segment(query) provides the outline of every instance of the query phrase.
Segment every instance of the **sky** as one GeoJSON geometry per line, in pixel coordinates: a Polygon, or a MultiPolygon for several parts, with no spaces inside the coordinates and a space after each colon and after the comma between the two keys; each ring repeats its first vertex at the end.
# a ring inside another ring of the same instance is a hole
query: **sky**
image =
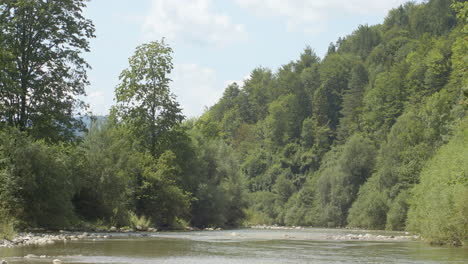
{"type": "Polygon", "coordinates": [[[96,38],[90,40],[91,51],[83,55],[92,68],[87,74],[91,84],[87,88],[87,96],[85,100],[94,114],[105,115],[114,103],[114,90],[119,81],[119,73],[128,67],[128,58],[132,56],[137,46],[152,41],[157,41],[164,38],[174,51],[173,57],[174,69],[170,76],[173,81],[170,86],[187,117],[197,117],[220,98],[225,88],[232,82],[242,83],[249,76],[251,71],[258,67],[265,67],[276,71],[280,66],[297,59],[306,46],[310,46],[322,58],[330,43],[351,33],[361,24],[372,25],[382,23],[388,11],[402,4],[406,0],[132,0],[91,0],[84,12],[85,17],[92,20],[96,28],[96,38]]]}

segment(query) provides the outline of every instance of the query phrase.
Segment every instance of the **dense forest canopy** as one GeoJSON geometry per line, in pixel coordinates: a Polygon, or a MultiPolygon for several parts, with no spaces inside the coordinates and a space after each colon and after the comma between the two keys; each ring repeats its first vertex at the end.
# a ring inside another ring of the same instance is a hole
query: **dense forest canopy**
{"type": "Polygon", "coordinates": [[[233,227],[241,225],[268,224],[401,230],[419,232],[427,241],[460,245],[468,241],[468,142],[466,113],[468,106],[468,3],[464,1],[432,0],[419,4],[409,2],[390,11],[381,25],[360,25],[355,31],[331,44],[326,55],[320,59],[309,46],[295,59],[276,70],[260,67],[252,70],[250,76],[241,87],[235,83],[228,86],[219,101],[198,118],[185,120],[177,100],[171,92],[172,50],[163,40],[151,42],[137,47],[115,90],[116,103],[105,120],[95,120],[84,134],[75,132],[82,127],[76,113],[85,110],[85,105],[75,98],[85,92],[87,64],[80,55],[89,49],[88,39],[94,36],[94,25],[80,14],[87,1],[17,1],[0,1],[0,136],[0,229],[38,227],[54,229],[61,228],[99,226],[131,226],[135,228],[233,227]]]}

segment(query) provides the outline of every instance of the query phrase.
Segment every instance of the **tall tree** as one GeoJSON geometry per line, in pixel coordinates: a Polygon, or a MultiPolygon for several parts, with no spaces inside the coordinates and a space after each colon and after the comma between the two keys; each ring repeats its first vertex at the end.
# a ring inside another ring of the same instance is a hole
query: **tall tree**
{"type": "Polygon", "coordinates": [[[54,1],[34,0],[0,0],[0,101],[2,106],[0,110],[0,122],[16,127],[23,131],[27,131],[38,138],[47,138],[51,140],[59,140],[73,135],[73,131],[80,122],[74,119],[75,110],[85,108],[85,104],[77,97],[85,94],[84,86],[88,84],[86,69],[90,67],[82,57],[82,53],[89,51],[89,43],[88,39],[94,37],[94,27],[91,21],[82,17],[82,11],[86,4],[87,0],[58,0],[54,1]]]}
{"type": "Polygon", "coordinates": [[[344,92],[341,113],[342,117],[340,119],[338,134],[339,139],[344,139],[350,136],[355,132],[360,131],[360,122],[363,104],[363,99],[365,87],[368,82],[368,74],[366,68],[361,64],[357,64],[352,70],[350,80],[348,83],[348,89],[344,92]]]}
{"type": "Polygon", "coordinates": [[[133,134],[142,146],[149,151],[155,159],[163,150],[158,148],[169,139],[171,128],[180,123],[183,119],[179,105],[174,96],[170,91],[169,84],[171,80],[168,76],[171,72],[173,68],[172,57],[172,49],[165,43],[164,40],[144,44],[136,48],[135,54],[129,60],[129,68],[122,71],[120,78],[121,82],[115,90],[117,105],[114,109],[114,113],[124,122],[128,124],[133,134]]]}

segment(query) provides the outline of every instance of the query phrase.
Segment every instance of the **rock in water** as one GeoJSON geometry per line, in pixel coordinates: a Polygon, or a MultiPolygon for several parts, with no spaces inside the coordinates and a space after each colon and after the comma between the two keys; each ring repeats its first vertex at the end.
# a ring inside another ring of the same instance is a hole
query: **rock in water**
{"type": "Polygon", "coordinates": [[[0,264],[1,263],[2,264],[8,264],[6,260],[1,260],[0,264]]]}
{"type": "Polygon", "coordinates": [[[54,259],[53,262],[53,264],[62,264],[62,261],[58,259],[54,259]]]}

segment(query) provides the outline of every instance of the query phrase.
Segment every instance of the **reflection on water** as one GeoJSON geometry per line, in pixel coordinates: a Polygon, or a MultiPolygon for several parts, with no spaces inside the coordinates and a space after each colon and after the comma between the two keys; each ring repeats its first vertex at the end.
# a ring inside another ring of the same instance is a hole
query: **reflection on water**
{"type": "MultiPolygon", "coordinates": [[[[52,259],[59,258],[65,263],[130,263],[134,264],[159,263],[243,263],[393,263],[466,263],[468,259],[468,252],[467,248],[431,247],[418,241],[339,241],[329,240],[332,236],[353,233],[357,234],[366,232],[344,230],[322,229],[282,230],[247,230],[192,232],[177,232],[150,234],[145,238],[135,234],[114,234],[113,239],[76,241],[40,247],[23,247],[8,249],[0,248],[0,258],[5,258],[10,263],[24,264],[29,263],[52,263],[52,259]],[[27,254],[33,254],[37,257],[24,258],[27,254]]],[[[402,233],[374,232],[374,234],[394,235],[398,236],[402,233]]]]}

